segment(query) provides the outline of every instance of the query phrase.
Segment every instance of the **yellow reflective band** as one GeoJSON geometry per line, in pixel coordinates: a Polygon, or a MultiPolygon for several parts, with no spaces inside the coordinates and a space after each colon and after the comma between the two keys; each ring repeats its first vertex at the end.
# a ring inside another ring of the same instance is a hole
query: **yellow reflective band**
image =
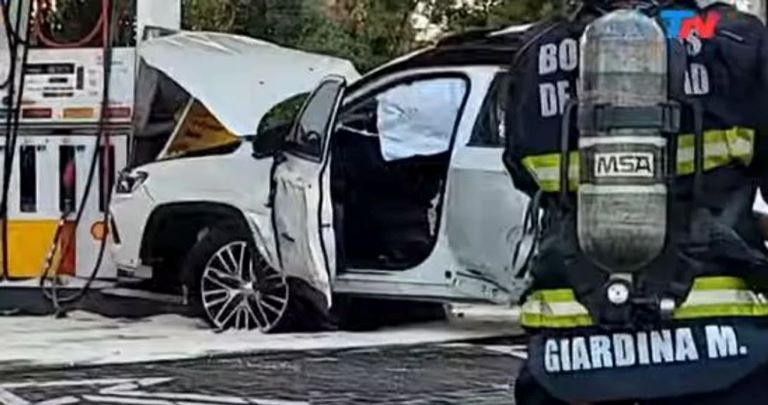
{"type": "Polygon", "coordinates": [[[568,289],[559,289],[557,290],[544,290],[538,291],[532,294],[532,298],[541,300],[545,302],[555,303],[570,302],[575,301],[575,296],[573,291],[568,289]]]}
{"type": "Polygon", "coordinates": [[[674,319],[680,320],[719,317],[757,317],[768,316],[768,305],[758,305],[745,303],[739,304],[721,304],[703,305],[694,307],[682,308],[675,312],[674,319]]]}
{"type": "Polygon", "coordinates": [[[522,326],[530,328],[565,328],[588,327],[593,325],[591,317],[587,315],[559,316],[550,316],[545,319],[542,316],[528,313],[522,313],[520,320],[522,326]]]}
{"type": "MultiPolygon", "coordinates": [[[[746,283],[741,279],[729,277],[707,277],[695,280],[692,290],[686,300],[674,313],[673,319],[691,319],[721,317],[755,317],[768,316],[768,303],[763,296],[748,289],[746,283]]],[[[586,308],[577,301],[571,289],[537,291],[530,295],[521,308],[521,325],[530,328],[569,328],[591,326],[593,322],[586,308]]]]}
{"type": "Polygon", "coordinates": [[[748,290],[748,286],[746,282],[739,278],[722,276],[724,277],[704,277],[695,279],[692,290],[697,291],[722,290],[748,290]]]}
{"type": "MultiPolygon", "coordinates": [[[[711,170],[715,168],[724,166],[735,160],[746,165],[750,164],[752,160],[755,134],[754,130],[743,128],[734,128],[727,130],[718,130],[706,131],[704,135],[704,170],[711,170]]],[[[677,165],[677,173],[681,175],[692,174],[694,170],[694,135],[682,135],[678,138],[677,165]]]]}
{"type": "MultiPolygon", "coordinates": [[[[560,165],[561,155],[557,153],[551,154],[525,157],[522,161],[527,170],[533,175],[540,188],[545,192],[557,192],[560,188],[560,165]]],[[[573,191],[577,190],[579,175],[579,151],[573,151],[569,153],[569,188],[573,191]]]]}
{"type": "MultiPolygon", "coordinates": [[[[736,127],[728,130],[712,130],[704,132],[704,170],[710,170],[727,165],[735,161],[748,165],[753,160],[755,133],[753,129],[736,127]]],[[[543,192],[556,192],[560,190],[560,153],[555,153],[525,157],[521,162],[534,177],[543,192]]],[[[676,171],[678,175],[688,175],[694,173],[694,160],[695,156],[694,141],[694,135],[685,134],[678,137],[677,154],[677,166],[676,171]]],[[[571,151],[569,157],[569,188],[572,192],[577,190],[580,176],[578,151],[571,151]]]]}

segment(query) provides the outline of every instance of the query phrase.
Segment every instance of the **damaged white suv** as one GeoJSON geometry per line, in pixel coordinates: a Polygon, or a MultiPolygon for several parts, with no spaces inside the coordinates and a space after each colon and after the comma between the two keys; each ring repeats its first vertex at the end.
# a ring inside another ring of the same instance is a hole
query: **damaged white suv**
{"type": "MultiPolygon", "coordinates": [[[[192,95],[176,105],[186,105],[170,139],[151,163],[132,166],[123,174],[111,207],[113,218],[113,255],[124,276],[150,272],[157,282],[184,285],[190,300],[216,328],[255,328],[271,332],[325,314],[342,295],[431,302],[461,302],[511,304],[522,292],[523,282],[514,276],[521,265],[511,259],[521,240],[527,197],[515,189],[502,163],[506,67],[519,45],[517,28],[507,30],[453,38],[393,62],[357,80],[339,64],[313,68],[311,72],[332,71],[313,92],[289,98],[266,113],[239,120],[236,109],[244,92],[272,80],[303,81],[274,72],[272,77],[254,77],[251,83],[227,84],[230,98],[225,101],[215,72],[209,73],[216,83],[200,84],[171,68],[163,72],[192,95]],[[200,149],[201,136],[182,136],[186,132],[207,132],[205,147],[200,149]],[[247,134],[251,123],[258,129],[253,137],[229,136],[247,134]],[[283,118],[297,116],[290,125],[283,118]]],[[[210,51],[225,54],[234,43],[230,37],[208,37],[210,51]]],[[[159,40],[174,41],[168,48],[178,49],[178,35],[159,40]]]]}

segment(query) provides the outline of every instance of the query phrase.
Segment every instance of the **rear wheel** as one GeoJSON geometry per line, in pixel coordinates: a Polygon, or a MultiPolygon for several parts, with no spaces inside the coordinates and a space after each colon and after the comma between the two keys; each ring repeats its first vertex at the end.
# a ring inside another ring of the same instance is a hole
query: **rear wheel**
{"type": "Polygon", "coordinates": [[[213,229],[207,233],[194,246],[186,259],[185,272],[192,279],[188,282],[190,298],[196,310],[213,327],[220,330],[235,329],[248,330],[257,329],[263,332],[271,332],[280,328],[289,310],[291,297],[289,284],[281,272],[271,267],[250,243],[247,234],[234,226],[213,229]]]}

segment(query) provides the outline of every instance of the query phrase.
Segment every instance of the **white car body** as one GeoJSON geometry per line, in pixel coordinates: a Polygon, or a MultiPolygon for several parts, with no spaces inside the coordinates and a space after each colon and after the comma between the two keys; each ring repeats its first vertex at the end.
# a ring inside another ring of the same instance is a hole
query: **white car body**
{"type": "MultiPolygon", "coordinates": [[[[166,74],[214,113],[217,119],[233,133],[239,136],[254,135],[260,119],[272,105],[294,94],[310,91],[323,76],[333,73],[342,74],[353,80],[360,76],[349,61],[282,48],[263,41],[232,35],[216,33],[184,32],[143,42],[137,52],[139,59],[151,67],[166,74]]],[[[243,213],[251,220],[255,230],[269,230],[270,212],[266,207],[269,185],[270,159],[255,160],[248,147],[242,147],[233,154],[157,161],[141,166],[141,171],[148,173],[147,181],[130,194],[116,193],[111,204],[112,217],[121,237],[119,243],[111,243],[112,255],[119,269],[133,273],[140,272],[142,265],[139,258],[146,225],[157,207],[180,202],[212,202],[230,205],[243,213]],[[194,181],[190,181],[189,173],[194,173],[194,181]],[[265,175],[255,177],[252,173],[260,173],[265,175]]],[[[269,246],[269,240],[264,240],[258,246],[269,246]]]]}
{"type": "MultiPolygon", "coordinates": [[[[273,157],[254,158],[246,142],[231,154],[158,161],[130,169],[146,173],[146,180],[132,192],[115,194],[110,210],[120,239],[112,244],[112,256],[123,273],[139,274],[152,266],[142,262],[142,247],[152,215],[163,206],[182,203],[212,203],[233,208],[247,220],[256,246],[267,261],[290,276],[300,278],[325,295],[330,304],[332,293],[445,302],[468,302],[510,304],[521,294],[525,282],[515,277],[519,264],[513,263],[512,253],[522,236],[522,225],[528,197],[514,188],[502,161],[503,141],[493,145],[476,145],[472,137],[492,85],[505,71],[503,64],[426,65],[386,71],[409,58],[405,57],[368,75],[339,104],[344,106],[410,78],[435,77],[459,77],[469,85],[449,147],[450,159],[444,188],[435,244],[427,259],[401,272],[372,268],[349,268],[337,273],[328,170],[316,179],[308,178],[328,163],[328,156],[318,162],[293,157],[276,166],[273,157]],[[302,196],[276,190],[277,212],[270,207],[270,188],[273,181],[280,184],[308,186],[302,196]],[[284,237],[306,243],[298,250],[286,248],[284,237]],[[286,230],[299,232],[288,236],[286,230]]],[[[239,72],[232,66],[217,70],[222,63],[231,63],[232,47],[260,46],[256,41],[220,34],[185,34],[145,42],[139,54],[148,64],[168,75],[204,104],[231,132],[240,135],[252,134],[260,118],[271,105],[294,94],[311,90],[327,74],[337,74],[349,81],[357,79],[348,64],[326,57],[328,63],[316,66],[318,58],[295,58],[291,68],[257,70],[251,73],[239,72]],[[261,84],[287,80],[291,82],[287,89],[273,84],[266,98],[255,94],[242,85],[245,76],[261,84]],[[308,70],[315,74],[297,76],[295,70],[308,70]]]]}

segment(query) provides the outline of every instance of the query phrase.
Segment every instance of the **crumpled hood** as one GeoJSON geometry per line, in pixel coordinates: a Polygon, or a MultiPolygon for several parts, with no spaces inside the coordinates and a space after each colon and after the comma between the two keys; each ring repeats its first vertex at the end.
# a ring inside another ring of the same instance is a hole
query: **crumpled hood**
{"type": "Polygon", "coordinates": [[[261,118],[277,103],[297,94],[312,91],[322,78],[331,74],[340,75],[353,82],[360,76],[351,62],[343,59],[286,48],[264,41],[242,36],[220,33],[183,31],[172,35],[148,40],[139,45],[138,55],[147,65],[164,73],[202,103],[230,132],[241,136],[254,134],[261,118]]]}

